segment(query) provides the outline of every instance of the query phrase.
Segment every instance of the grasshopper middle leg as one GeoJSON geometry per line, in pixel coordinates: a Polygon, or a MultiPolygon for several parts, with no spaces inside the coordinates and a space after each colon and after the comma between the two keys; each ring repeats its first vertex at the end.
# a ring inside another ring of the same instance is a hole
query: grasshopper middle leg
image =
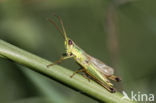
{"type": "Polygon", "coordinates": [[[77,70],[70,76],[72,78],[75,74],[79,72],[83,72],[84,70],[85,69],[81,68],[77,70]]]}

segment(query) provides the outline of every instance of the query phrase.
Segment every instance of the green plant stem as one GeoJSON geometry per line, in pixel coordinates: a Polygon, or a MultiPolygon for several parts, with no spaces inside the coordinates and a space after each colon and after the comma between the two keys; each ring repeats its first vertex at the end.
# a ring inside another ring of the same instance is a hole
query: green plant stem
{"type": "Polygon", "coordinates": [[[51,66],[53,67],[47,68],[46,66],[51,63],[51,62],[28,52],[21,49],[6,42],[2,40],[0,40],[0,57],[9,59],[15,62],[28,67],[33,70],[38,72],[55,80],[65,85],[74,89],[75,90],[77,90],[82,93],[89,96],[94,99],[104,102],[109,103],[132,103],[131,101],[125,100],[121,100],[122,95],[119,93],[110,93],[105,89],[98,84],[93,81],[88,82],[88,80],[78,74],[76,75],[72,78],[70,78],[70,76],[73,72],[73,71],[57,65],[51,66]]]}

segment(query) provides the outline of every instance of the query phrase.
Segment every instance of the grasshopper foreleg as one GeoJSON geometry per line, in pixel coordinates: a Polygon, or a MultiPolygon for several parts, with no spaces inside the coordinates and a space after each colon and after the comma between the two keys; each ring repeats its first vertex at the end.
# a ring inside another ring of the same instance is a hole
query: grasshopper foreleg
{"type": "Polygon", "coordinates": [[[47,65],[47,67],[49,67],[62,62],[63,60],[68,59],[74,57],[73,55],[66,55],[66,53],[64,53],[62,57],[61,57],[56,61],[52,63],[47,65]]]}

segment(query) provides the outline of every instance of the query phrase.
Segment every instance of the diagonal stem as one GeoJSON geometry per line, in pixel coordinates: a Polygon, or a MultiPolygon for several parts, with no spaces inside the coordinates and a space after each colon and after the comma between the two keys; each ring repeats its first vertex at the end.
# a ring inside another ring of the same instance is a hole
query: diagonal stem
{"type": "Polygon", "coordinates": [[[82,93],[96,100],[108,103],[133,103],[130,101],[121,99],[122,95],[119,93],[110,93],[98,84],[93,81],[88,82],[85,78],[78,74],[73,77],[74,78],[70,78],[70,76],[73,72],[70,70],[60,66],[56,65],[53,66],[49,68],[47,68],[47,64],[50,64],[51,62],[44,59],[28,52],[10,44],[2,40],[0,40],[0,57],[9,59],[15,62],[28,67],[31,69],[57,81],[75,90],[77,90],[82,93]]]}

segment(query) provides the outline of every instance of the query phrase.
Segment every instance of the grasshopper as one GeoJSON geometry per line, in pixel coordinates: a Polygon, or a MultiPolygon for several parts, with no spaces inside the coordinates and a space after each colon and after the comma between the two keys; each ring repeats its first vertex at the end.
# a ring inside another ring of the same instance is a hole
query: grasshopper
{"type": "Polygon", "coordinates": [[[101,61],[89,55],[83,50],[76,45],[73,40],[68,37],[67,37],[65,29],[63,23],[62,19],[58,16],[56,16],[59,21],[61,25],[61,29],[59,28],[58,27],[55,22],[50,19],[48,19],[50,23],[52,23],[56,28],[62,35],[64,39],[65,49],[66,49],[66,53],[62,54],[64,55],[60,57],[60,59],[46,66],[49,67],[62,62],[63,60],[71,58],[75,58],[74,59],[81,67],[81,68],[74,72],[70,77],[72,78],[76,73],[81,72],[85,74],[86,75],[82,75],[86,77],[87,77],[88,80],[91,79],[93,80],[105,88],[110,92],[113,93],[117,91],[113,88],[113,84],[109,81],[109,79],[118,82],[121,80],[120,78],[114,75],[113,76],[114,72],[113,68],[110,67],[106,65],[101,61]]]}

